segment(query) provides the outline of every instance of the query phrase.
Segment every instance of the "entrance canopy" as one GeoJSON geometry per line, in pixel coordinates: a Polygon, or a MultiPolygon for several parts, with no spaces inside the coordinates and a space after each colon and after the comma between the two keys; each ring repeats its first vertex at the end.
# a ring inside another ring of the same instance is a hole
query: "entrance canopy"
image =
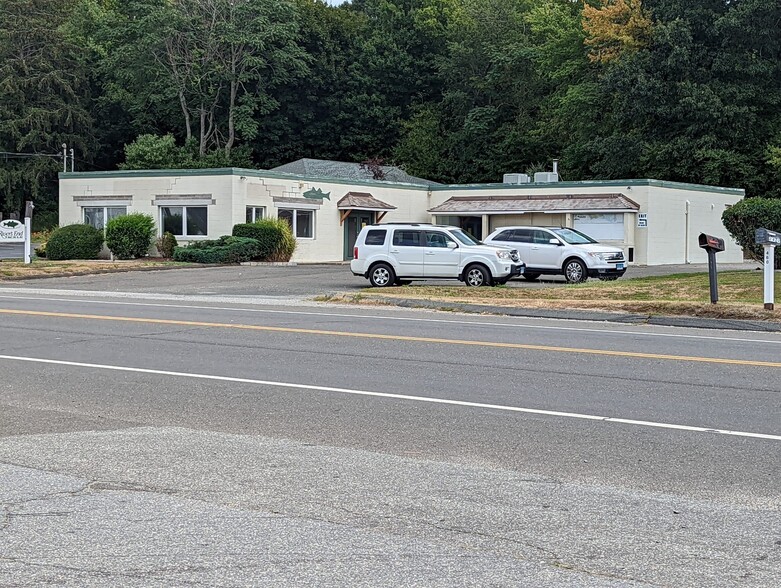
{"type": "Polygon", "coordinates": [[[460,196],[452,197],[440,205],[428,210],[432,215],[494,215],[521,214],[531,212],[554,213],[600,213],[637,212],[640,208],[637,203],[620,193],[612,194],[579,194],[555,195],[460,196]]]}
{"type": "Polygon", "coordinates": [[[376,222],[380,222],[389,210],[394,210],[398,208],[373,197],[370,193],[356,192],[348,192],[344,197],[337,202],[337,209],[341,211],[340,224],[343,224],[345,219],[349,216],[352,211],[364,211],[377,213],[376,218],[376,222]]]}

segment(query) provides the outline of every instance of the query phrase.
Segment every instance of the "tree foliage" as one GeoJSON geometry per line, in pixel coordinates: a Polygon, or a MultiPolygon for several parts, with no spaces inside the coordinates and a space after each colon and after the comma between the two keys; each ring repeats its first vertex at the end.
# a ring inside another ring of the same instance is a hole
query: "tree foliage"
{"type": "MultiPolygon", "coordinates": [[[[751,195],[781,197],[781,4],[776,0],[588,0],[353,0],[337,7],[316,0],[5,0],[0,22],[0,152],[57,155],[63,142],[75,147],[80,169],[213,167],[231,165],[270,167],[303,157],[397,163],[416,175],[444,182],[499,181],[503,173],[539,169],[558,156],[564,180],[643,177],[742,187],[751,195]]],[[[0,157],[0,203],[5,213],[17,210],[23,200],[34,197],[39,213],[56,208],[57,157],[0,157]]]]}

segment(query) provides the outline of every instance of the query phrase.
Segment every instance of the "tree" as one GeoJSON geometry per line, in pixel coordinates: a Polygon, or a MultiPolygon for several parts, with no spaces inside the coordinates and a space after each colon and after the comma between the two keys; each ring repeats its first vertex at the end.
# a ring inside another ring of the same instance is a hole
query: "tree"
{"type": "Polygon", "coordinates": [[[587,34],[585,44],[591,48],[588,59],[602,63],[607,63],[618,58],[623,53],[629,51],[636,51],[646,46],[650,37],[652,23],[650,18],[643,6],[641,0],[606,0],[599,8],[585,3],[583,9],[583,26],[587,34]]]}
{"type": "Polygon", "coordinates": [[[272,111],[278,105],[271,92],[275,87],[306,72],[304,55],[297,43],[298,27],[294,6],[287,0],[128,0],[120,4],[105,4],[98,0],[84,0],[91,5],[87,27],[92,44],[106,57],[101,60],[107,94],[137,116],[142,130],[150,116],[158,130],[172,130],[188,144],[194,139],[201,157],[215,149],[222,149],[228,158],[239,139],[250,140],[257,134],[258,118],[272,111]],[[161,121],[172,118],[173,109],[178,109],[180,123],[168,128],[158,126],[161,121]]]}
{"type": "Polygon", "coordinates": [[[68,5],[57,0],[5,0],[0,15],[0,151],[41,155],[37,157],[13,158],[0,156],[0,183],[4,196],[1,206],[4,212],[18,212],[26,199],[35,199],[38,213],[56,209],[56,174],[62,164],[56,159],[63,143],[67,143],[83,155],[92,149],[92,120],[87,109],[89,90],[78,52],[68,35],[64,24],[69,14],[68,5]]]}

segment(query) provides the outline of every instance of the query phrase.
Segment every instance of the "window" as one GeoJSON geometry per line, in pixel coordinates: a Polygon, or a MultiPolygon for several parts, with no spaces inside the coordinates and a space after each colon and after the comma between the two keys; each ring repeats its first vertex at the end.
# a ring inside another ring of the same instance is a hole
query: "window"
{"type": "Polygon", "coordinates": [[[206,206],[160,206],[162,232],[169,232],[176,236],[186,237],[201,236],[206,236],[208,227],[208,215],[206,206]]]}
{"type": "Polygon", "coordinates": [[[286,220],[290,225],[294,234],[297,238],[314,239],[314,210],[286,209],[278,209],[278,217],[286,220]]]}
{"type": "Polygon", "coordinates": [[[397,246],[416,247],[421,247],[420,231],[401,230],[394,231],[393,245],[397,246]]]}
{"type": "Polygon", "coordinates": [[[538,230],[533,231],[533,244],[549,244],[550,240],[556,238],[546,231],[538,230]]]}
{"type": "Polygon", "coordinates": [[[517,240],[515,236],[515,231],[511,230],[507,230],[502,232],[494,239],[500,241],[508,241],[512,242],[517,240]]]}
{"type": "Polygon", "coordinates": [[[586,244],[597,243],[597,241],[577,230],[566,228],[559,229],[554,229],[553,233],[555,233],[568,244],[586,244]]]}
{"type": "Polygon", "coordinates": [[[246,223],[253,223],[264,218],[265,218],[265,207],[246,207],[246,223]]]}
{"type": "Polygon", "coordinates": [[[427,247],[442,248],[447,248],[449,240],[445,234],[436,232],[426,232],[426,241],[427,247]]]}
{"type": "Polygon", "coordinates": [[[386,234],[386,230],[369,230],[366,235],[365,244],[368,245],[384,245],[386,234]]]}
{"type": "Polygon", "coordinates": [[[532,239],[533,231],[529,229],[515,229],[515,241],[522,243],[531,243],[532,239]]]}
{"type": "Polygon", "coordinates": [[[474,245],[481,245],[482,243],[472,235],[472,234],[459,229],[451,230],[451,234],[458,240],[462,243],[469,246],[474,245]]]}
{"type": "Polygon", "coordinates": [[[83,207],[83,219],[85,224],[88,224],[99,230],[103,230],[107,222],[113,218],[127,214],[127,207],[124,206],[120,207],[83,207]]]}

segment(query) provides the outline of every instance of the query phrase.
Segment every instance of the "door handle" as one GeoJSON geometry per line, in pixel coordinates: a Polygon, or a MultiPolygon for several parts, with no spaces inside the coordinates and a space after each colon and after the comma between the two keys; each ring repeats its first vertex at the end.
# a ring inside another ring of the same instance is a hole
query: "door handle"
{"type": "Polygon", "coordinates": [[[390,250],[391,253],[397,253],[395,254],[399,253],[399,250],[390,250]]]}
{"type": "Polygon", "coordinates": [[[541,248],[536,246],[531,248],[533,250],[538,250],[541,248]]]}
{"type": "Polygon", "coordinates": [[[434,252],[426,252],[426,255],[432,256],[437,254],[434,252]]]}

